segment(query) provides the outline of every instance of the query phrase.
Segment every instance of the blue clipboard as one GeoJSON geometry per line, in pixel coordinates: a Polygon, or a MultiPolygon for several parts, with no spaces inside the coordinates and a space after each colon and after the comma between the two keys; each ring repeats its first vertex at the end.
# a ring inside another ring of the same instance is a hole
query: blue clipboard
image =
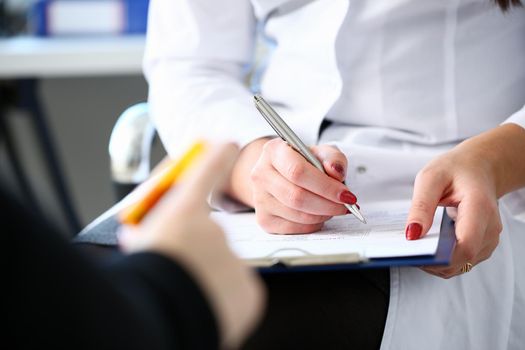
{"type": "MultiPolygon", "coordinates": [[[[450,217],[446,214],[446,210],[443,210],[443,216],[441,224],[437,252],[433,255],[428,255],[404,257],[367,259],[367,261],[347,263],[341,263],[318,265],[288,266],[282,263],[278,262],[269,267],[258,267],[257,269],[261,274],[284,273],[302,272],[315,271],[327,271],[376,268],[383,268],[397,266],[447,265],[450,261],[453,249],[456,242],[454,223],[450,217]]],[[[115,215],[110,215],[92,227],[86,229],[77,236],[73,241],[77,243],[85,243],[97,246],[101,248],[105,247],[112,251],[112,255],[119,255],[117,248],[118,243],[116,233],[120,225],[118,220],[115,215]]]]}
{"type": "Polygon", "coordinates": [[[328,265],[315,265],[293,266],[288,266],[281,263],[277,263],[270,267],[261,267],[257,270],[263,274],[284,273],[318,271],[329,271],[344,270],[359,269],[382,268],[400,266],[447,265],[449,264],[456,241],[454,221],[446,214],[446,210],[443,210],[443,216],[441,224],[437,250],[434,255],[426,255],[405,257],[385,258],[380,258],[368,259],[367,261],[354,263],[340,263],[328,265]]]}

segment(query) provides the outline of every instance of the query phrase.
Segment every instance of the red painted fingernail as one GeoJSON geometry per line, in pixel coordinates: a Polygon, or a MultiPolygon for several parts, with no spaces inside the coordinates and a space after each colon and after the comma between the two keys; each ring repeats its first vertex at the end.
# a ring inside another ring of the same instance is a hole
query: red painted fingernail
{"type": "Polygon", "coordinates": [[[418,223],[412,223],[407,226],[405,234],[406,234],[406,239],[409,240],[415,240],[420,238],[422,231],[422,226],[418,223]]]}
{"type": "Polygon", "coordinates": [[[339,198],[341,202],[348,204],[355,204],[357,201],[357,199],[355,195],[349,191],[344,191],[340,194],[339,198]]]}
{"type": "Polygon", "coordinates": [[[345,176],[345,171],[344,167],[340,164],[338,163],[334,163],[333,165],[332,163],[332,168],[344,178],[345,176]]]}

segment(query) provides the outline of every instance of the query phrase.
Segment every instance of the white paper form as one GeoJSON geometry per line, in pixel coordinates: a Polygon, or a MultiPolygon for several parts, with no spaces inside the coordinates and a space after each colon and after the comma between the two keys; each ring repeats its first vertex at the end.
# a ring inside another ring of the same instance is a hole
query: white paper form
{"type": "Polygon", "coordinates": [[[230,247],[240,257],[245,259],[262,258],[273,256],[295,256],[307,253],[317,255],[331,255],[336,254],[359,253],[362,258],[371,258],[394,257],[424,255],[434,255],[437,248],[443,211],[441,207],[435,213],[433,225],[427,235],[421,239],[408,242],[405,237],[405,227],[410,201],[392,201],[362,205],[361,211],[369,223],[363,224],[350,214],[340,217],[335,217],[326,222],[322,230],[312,234],[278,235],[268,233],[258,226],[254,213],[242,213],[234,214],[222,212],[215,212],[210,215],[225,231],[230,247]]]}

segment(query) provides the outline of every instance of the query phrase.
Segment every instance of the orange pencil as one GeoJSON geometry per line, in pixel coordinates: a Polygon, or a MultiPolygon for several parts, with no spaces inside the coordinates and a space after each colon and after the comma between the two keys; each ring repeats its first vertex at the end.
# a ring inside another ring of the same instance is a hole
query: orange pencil
{"type": "Polygon", "coordinates": [[[137,201],[121,211],[119,217],[122,224],[137,225],[155,205],[162,196],[180,179],[181,175],[185,172],[198,156],[202,154],[206,148],[206,143],[199,141],[194,144],[180,159],[179,161],[172,161],[162,173],[158,176],[158,180],[153,185],[151,189],[141,198],[137,201]]]}

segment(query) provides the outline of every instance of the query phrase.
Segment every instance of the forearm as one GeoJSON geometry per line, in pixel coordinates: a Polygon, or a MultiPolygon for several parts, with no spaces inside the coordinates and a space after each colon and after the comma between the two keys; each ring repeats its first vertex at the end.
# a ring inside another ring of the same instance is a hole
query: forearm
{"type": "Polygon", "coordinates": [[[473,150],[475,155],[484,160],[488,170],[492,177],[495,188],[496,194],[498,198],[508,193],[525,186],[525,129],[517,124],[508,123],[472,138],[462,143],[457,149],[463,149],[467,148],[473,150]]]}

